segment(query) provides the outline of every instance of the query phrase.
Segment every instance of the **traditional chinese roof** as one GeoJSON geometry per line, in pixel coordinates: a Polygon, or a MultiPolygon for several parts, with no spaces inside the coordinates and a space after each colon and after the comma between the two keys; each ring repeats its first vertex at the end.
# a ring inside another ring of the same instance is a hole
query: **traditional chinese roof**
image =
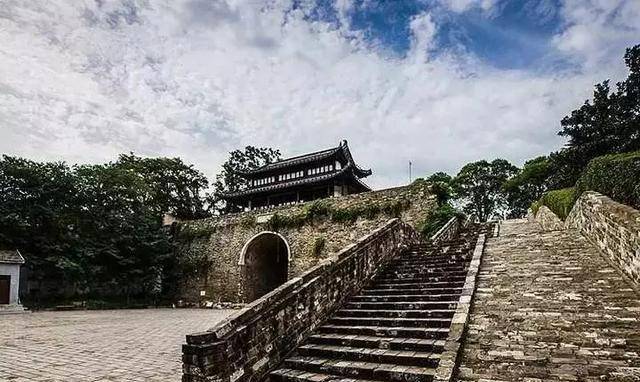
{"type": "Polygon", "coordinates": [[[24,264],[25,260],[22,256],[18,250],[0,250],[0,263],[20,264],[24,264]]]}
{"type": "MultiPolygon", "coordinates": [[[[269,193],[280,190],[293,188],[298,186],[319,184],[329,180],[336,179],[341,177],[348,176],[350,172],[354,172],[355,168],[355,164],[349,164],[340,170],[332,173],[328,173],[315,176],[291,180],[286,182],[276,183],[259,187],[245,189],[224,194],[224,197],[228,199],[232,199],[248,195],[253,195],[265,193],[269,193]]],[[[356,183],[362,187],[362,191],[371,191],[370,187],[364,183],[357,177],[353,177],[356,183]]]]}
{"type": "Polygon", "coordinates": [[[342,156],[346,159],[347,165],[344,167],[351,165],[354,175],[360,177],[364,177],[368,176],[372,173],[370,169],[363,169],[356,165],[348,147],[346,139],[344,140],[336,147],[285,159],[270,163],[258,168],[239,172],[243,177],[251,178],[255,176],[273,172],[299,165],[304,164],[322,161],[333,157],[342,156]]]}

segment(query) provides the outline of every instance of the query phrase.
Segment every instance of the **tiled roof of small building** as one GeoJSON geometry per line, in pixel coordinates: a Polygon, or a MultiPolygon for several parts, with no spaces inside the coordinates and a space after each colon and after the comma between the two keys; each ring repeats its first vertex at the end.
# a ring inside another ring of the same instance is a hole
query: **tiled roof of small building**
{"type": "Polygon", "coordinates": [[[4,263],[21,264],[25,263],[25,259],[22,256],[18,250],[0,250],[0,263],[4,263]]]}
{"type": "Polygon", "coordinates": [[[337,147],[336,147],[315,152],[285,159],[270,163],[255,169],[241,171],[240,174],[245,175],[251,175],[264,173],[296,165],[320,161],[331,157],[341,152],[346,158],[348,163],[352,163],[354,166],[354,174],[360,177],[365,177],[371,175],[371,170],[365,170],[356,165],[348,147],[346,139],[337,147]]]}
{"type": "MultiPolygon", "coordinates": [[[[227,198],[232,198],[246,195],[263,193],[264,192],[269,192],[282,189],[286,189],[294,186],[307,185],[321,182],[341,176],[349,172],[354,170],[353,165],[348,165],[348,166],[336,172],[316,176],[308,178],[304,178],[296,180],[259,187],[253,188],[227,193],[223,196],[227,198]]],[[[370,191],[370,188],[356,177],[355,179],[366,191],[370,191]]]]}

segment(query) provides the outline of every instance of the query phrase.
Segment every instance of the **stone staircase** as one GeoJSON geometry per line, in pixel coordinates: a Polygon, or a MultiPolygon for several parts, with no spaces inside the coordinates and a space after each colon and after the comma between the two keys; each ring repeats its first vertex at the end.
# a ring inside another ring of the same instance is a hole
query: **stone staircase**
{"type": "Polygon", "coordinates": [[[378,381],[419,382],[433,380],[465,280],[468,266],[481,227],[472,224],[454,240],[437,245],[423,244],[414,246],[400,256],[384,266],[368,284],[357,294],[353,296],[322,325],[317,328],[278,368],[270,373],[266,380],[273,382],[311,381],[316,382],[378,381]]]}

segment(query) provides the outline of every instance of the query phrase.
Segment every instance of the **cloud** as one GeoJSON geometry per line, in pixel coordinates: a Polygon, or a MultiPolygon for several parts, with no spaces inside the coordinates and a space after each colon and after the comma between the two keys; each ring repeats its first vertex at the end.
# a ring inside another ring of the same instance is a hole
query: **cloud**
{"type": "Polygon", "coordinates": [[[441,4],[451,11],[458,13],[466,12],[471,9],[476,8],[480,9],[484,11],[490,11],[496,4],[498,0],[440,0],[441,4]]]}
{"type": "MultiPolygon", "coordinates": [[[[229,151],[249,144],[274,146],[292,155],[335,145],[343,138],[348,139],[357,161],[375,171],[370,183],[378,188],[406,182],[408,160],[414,162],[414,175],[443,170],[454,172],[467,161],[502,156],[517,163],[559,147],[563,143],[555,134],[560,119],[589,95],[592,84],[604,77],[612,61],[621,62],[621,51],[613,52],[608,65],[593,64],[570,72],[543,74],[493,68],[470,55],[452,54],[429,55],[440,33],[436,16],[423,11],[409,20],[411,47],[406,56],[391,55],[382,47],[372,47],[349,22],[354,3],[344,0],[336,2],[340,24],[310,19],[309,6],[285,0],[259,1],[150,1],[70,2],[62,0],[6,1],[0,13],[0,152],[34,158],[77,162],[113,160],[118,153],[132,151],[145,155],[181,156],[213,177],[229,151]]],[[[555,41],[560,51],[579,57],[594,57],[591,43],[580,43],[580,39],[597,39],[600,46],[602,37],[579,37],[572,29],[588,18],[581,13],[565,15],[571,21],[555,41]]],[[[602,40],[622,44],[613,35],[602,40]]],[[[620,23],[633,21],[628,15],[620,18],[620,23]]]]}
{"type": "Polygon", "coordinates": [[[640,2],[631,0],[614,1],[608,0],[595,1],[571,0],[565,0],[562,9],[562,14],[566,24],[565,29],[552,40],[558,49],[573,56],[586,67],[590,69],[606,66],[613,58],[619,61],[620,53],[624,48],[640,42],[640,2]]]}

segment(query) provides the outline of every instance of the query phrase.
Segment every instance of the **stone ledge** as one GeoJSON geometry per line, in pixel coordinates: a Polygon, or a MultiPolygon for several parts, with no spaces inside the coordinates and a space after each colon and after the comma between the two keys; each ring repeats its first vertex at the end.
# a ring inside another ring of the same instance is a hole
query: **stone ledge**
{"type": "Polygon", "coordinates": [[[435,373],[434,381],[439,382],[448,382],[452,380],[459,360],[460,352],[464,334],[469,320],[471,303],[472,302],[482,257],[484,250],[486,239],[486,234],[480,234],[476,243],[463,288],[463,292],[460,298],[452,320],[449,334],[446,340],[441,358],[435,373]]]}
{"type": "Polygon", "coordinates": [[[601,251],[606,259],[611,264],[625,276],[636,291],[640,288],[640,211],[636,210],[629,206],[618,203],[604,195],[591,191],[586,191],[578,199],[565,222],[565,227],[576,229],[601,251]]]}

